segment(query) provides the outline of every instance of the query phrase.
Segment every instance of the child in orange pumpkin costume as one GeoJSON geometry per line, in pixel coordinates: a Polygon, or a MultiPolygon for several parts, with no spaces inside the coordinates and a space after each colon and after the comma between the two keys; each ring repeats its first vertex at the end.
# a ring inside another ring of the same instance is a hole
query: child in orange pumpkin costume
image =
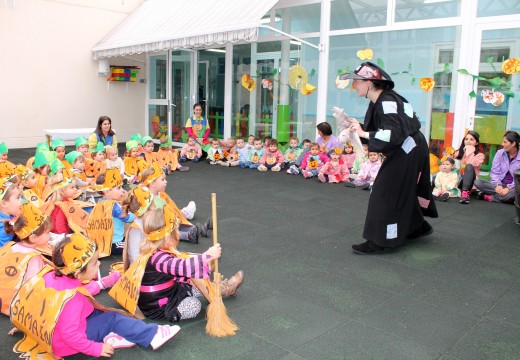
{"type": "Polygon", "coordinates": [[[125,174],[124,178],[131,183],[136,183],[140,181],[142,171],[152,164],[147,163],[145,159],[139,154],[139,143],[135,140],[126,141],[127,156],[124,157],[124,168],[125,174]]]}

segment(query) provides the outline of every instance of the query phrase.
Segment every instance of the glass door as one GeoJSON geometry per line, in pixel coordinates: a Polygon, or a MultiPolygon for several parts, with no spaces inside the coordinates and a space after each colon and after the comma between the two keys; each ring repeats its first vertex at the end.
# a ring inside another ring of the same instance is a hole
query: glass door
{"type": "Polygon", "coordinates": [[[147,107],[147,132],[157,143],[169,133],[169,107],[168,94],[169,92],[167,79],[168,75],[167,58],[167,54],[148,56],[148,72],[147,107]]]}
{"type": "Polygon", "coordinates": [[[171,87],[172,91],[171,96],[171,120],[172,126],[171,137],[173,142],[185,142],[185,132],[183,131],[186,121],[191,115],[191,80],[194,57],[193,51],[180,50],[171,52],[171,87]]]}
{"type": "Polygon", "coordinates": [[[198,87],[197,102],[202,105],[202,113],[204,117],[208,118],[208,111],[207,102],[209,89],[208,86],[209,78],[208,80],[209,65],[209,61],[205,60],[206,61],[198,61],[198,87]]]}

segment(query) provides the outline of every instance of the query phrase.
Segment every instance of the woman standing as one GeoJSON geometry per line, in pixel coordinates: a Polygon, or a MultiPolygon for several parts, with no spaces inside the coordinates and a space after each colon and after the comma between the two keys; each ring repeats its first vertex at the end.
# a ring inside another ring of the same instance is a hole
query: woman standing
{"type": "Polygon", "coordinates": [[[102,142],[105,146],[110,145],[117,148],[117,141],[115,133],[112,129],[112,125],[111,120],[108,116],[102,116],[98,119],[98,123],[94,133],[91,134],[88,139],[89,148],[89,152],[92,152],[97,146],[98,142],[102,142]]]}
{"type": "Polygon", "coordinates": [[[373,254],[382,253],[388,249],[399,247],[405,243],[407,238],[414,238],[432,233],[432,227],[424,220],[423,216],[438,217],[435,204],[431,199],[429,159],[428,145],[424,136],[420,131],[420,124],[411,106],[406,99],[393,91],[394,83],[386,72],[373,63],[364,62],[352,73],[343,74],[340,79],[353,79],[353,87],[358,95],[370,99],[363,126],[355,119],[351,118],[350,130],[358,133],[360,137],[367,140],[369,151],[383,153],[385,159],[375,180],[370,197],[363,234],[366,242],[352,246],[353,251],[358,254],[373,254]]]}
{"type": "Polygon", "coordinates": [[[479,198],[489,201],[508,203],[512,202],[515,198],[515,186],[514,179],[515,171],[520,170],[520,155],[519,151],[520,135],[515,131],[507,131],[504,135],[502,143],[502,149],[498,150],[493,160],[491,171],[491,181],[479,179],[475,179],[475,186],[479,191],[479,198]]]}

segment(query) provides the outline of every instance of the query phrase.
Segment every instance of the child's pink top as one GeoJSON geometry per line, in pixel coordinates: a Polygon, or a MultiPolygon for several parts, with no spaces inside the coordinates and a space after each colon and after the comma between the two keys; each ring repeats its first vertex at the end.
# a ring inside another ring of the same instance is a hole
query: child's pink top
{"type": "MultiPolygon", "coordinates": [[[[309,150],[304,156],[302,160],[301,167],[302,169],[306,169],[309,156],[312,156],[309,150]]],[[[322,163],[321,166],[330,160],[330,158],[321,152],[318,152],[318,155],[322,163]]]]}
{"type": "Polygon", "coordinates": [[[381,166],[381,162],[379,161],[374,162],[368,161],[366,161],[362,166],[360,171],[358,175],[358,179],[363,180],[374,181],[381,166]]]}
{"type": "Polygon", "coordinates": [[[350,153],[341,155],[341,159],[342,159],[345,164],[346,162],[346,164],[349,169],[352,168],[356,158],[356,153],[354,152],[350,153]]]}
{"type": "MultiPolygon", "coordinates": [[[[60,315],[53,335],[52,344],[53,351],[56,356],[63,357],[78,353],[82,353],[89,356],[100,357],[102,350],[102,343],[98,343],[87,339],[86,331],[87,323],[86,319],[93,313],[94,307],[86,297],[80,293],[76,293],[67,303],[64,307],[60,315]]],[[[64,276],[56,277],[53,271],[44,275],[45,284],[47,288],[52,288],[59,290],[73,289],[82,286],[81,281],[64,276]]]]}
{"type": "Polygon", "coordinates": [[[350,173],[346,164],[340,159],[338,163],[335,163],[331,161],[329,161],[321,168],[320,173],[330,176],[338,176],[340,177],[342,181],[348,180],[349,178],[350,173]]]}
{"type": "Polygon", "coordinates": [[[186,144],[182,147],[180,157],[185,156],[188,152],[193,151],[197,153],[197,157],[199,157],[199,159],[202,155],[202,150],[199,144],[196,143],[196,144],[192,146],[187,144],[186,144]]]}
{"type": "Polygon", "coordinates": [[[268,157],[274,157],[276,162],[276,164],[281,165],[284,161],[284,157],[283,153],[279,150],[277,149],[273,154],[268,148],[266,149],[265,149],[262,157],[260,161],[260,164],[264,166],[268,157]]]}
{"type": "Polygon", "coordinates": [[[28,264],[26,273],[23,280],[25,281],[29,279],[41,270],[44,266],[44,262],[43,257],[40,252],[33,248],[28,246],[21,242],[14,244],[11,248],[13,252],[22,253],[24,254],[35,253],[39,254],[39,256],[34,256],[28,264]]]}

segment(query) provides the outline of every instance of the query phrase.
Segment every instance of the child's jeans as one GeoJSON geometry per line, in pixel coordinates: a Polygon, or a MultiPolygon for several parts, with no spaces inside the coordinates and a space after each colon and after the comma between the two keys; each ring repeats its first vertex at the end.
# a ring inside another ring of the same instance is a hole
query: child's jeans
{"type": "Polygon", "coordinates": [[[247,161],[245,166],[250,168],[251,169],[257,169],[260,165],[259,161],[258,163],[253,163],[249,161],[248,163],[247,161]]]}
{"type": "Polygon", "coordinates": [[[197,162],[199,161],[199,157],[196,156],[192,159],[187,158],[187,156],[185,155],[181,157],[180,157],[179,161],[181,162],[185,162],[191,160],[193,162],[197,162]]]}
{"type": "Polygon", "coordinates": [[[312,176],[318,176],[318,174],[321,169],[321,166],[320,168],[312,169],[306,169],[307,172],[312,174],[312,176]]]}
{"type": "Polygon", "coordinates": [[[112,331],[129,341],[137,344],[143,347],[148,347],[153,338],[157,332],[158,326],[156,323],[149,323],[111,311],[104,312],[99,310],[95,310],[86,320],[87,324],[86,331],[87,338],[92,341],[99,342],[103,342],[104,337],[112,331]]]}

